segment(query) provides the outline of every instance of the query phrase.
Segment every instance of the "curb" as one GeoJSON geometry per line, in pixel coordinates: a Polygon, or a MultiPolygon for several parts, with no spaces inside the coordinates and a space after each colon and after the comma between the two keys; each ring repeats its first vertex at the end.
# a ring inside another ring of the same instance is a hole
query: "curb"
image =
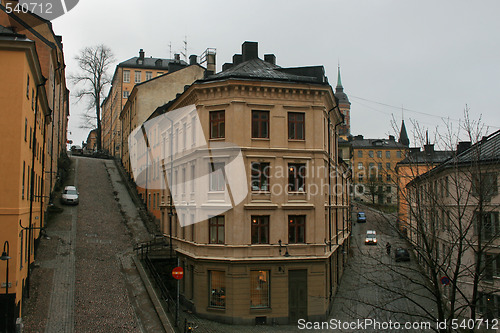
{"type": "Polygon", "coordinates": [[[133,261],[144,285],[153,304],[160,320],[166,332],[170,333],[174,333],[176,332],[172,326],[157,294],[152,285],[142,265],[136,256],[132,256],[133,261]]]}

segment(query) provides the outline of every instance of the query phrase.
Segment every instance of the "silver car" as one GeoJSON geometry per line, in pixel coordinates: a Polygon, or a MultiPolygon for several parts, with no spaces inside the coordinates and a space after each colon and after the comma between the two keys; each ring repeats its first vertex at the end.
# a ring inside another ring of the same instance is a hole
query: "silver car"
{"type": "Polygon", "coordinates": [[[74,186],[66,186],[63,191],[61,197],[61,203],[66,204],[75,204],[75,205],[79,203],[79,194],[76,187],[74,186]]]}

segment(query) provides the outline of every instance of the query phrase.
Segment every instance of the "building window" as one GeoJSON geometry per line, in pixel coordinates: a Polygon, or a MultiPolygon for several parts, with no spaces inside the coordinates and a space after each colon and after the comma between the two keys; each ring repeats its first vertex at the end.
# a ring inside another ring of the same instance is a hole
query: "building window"
{"type": "Polygon", "coordinates": [[[212,191],[224,191],[225,187],[225,185],[224,172],[223,172],[225,164],[222,162],[219,162],[215,163],[210,163],[209,166],[210,175],[209,180],[209,190],[212,191]]]}
{"type": "Polygon", "coordinates": [[[483,240],[489,240],[497,237],[500,232],[499,217],[499,212],[487,212],[489,213],[484,213],[480,219],[480,215],[476,213],[476,220],[478,224],[475,230],[481,230],[483,240]]]}
{"type": "Polygon", "coordinates": [[[296,243],[305,243],[305,216],[303,215],[294,216],[290,215],[288,220],[289,224],[288,226],[289,240],[289,244],[296,243]]]}
{"type": "Polygon", "coordinates": [[[391,181],[391,174],[387,174],[387,177],[386,178],[388,182],[391,181]]]}
{"type": "Polygon", "coordinates": [[[141,81],[141,71],[135,71],[135,83],[140,83],[141,81]]]}
{"type": "Polygon", "coordinates": [[[251,228],[251,244],[269,244],[269,216],[251,216],[252,223],[251,228]]]}
{"type": "Polygon", "coordinates": [[[27,83],[26,96],[29,101],[29,94],[30,78],[28,74],[27,76],[27,83]]]}
{"type": "Polygon", "coordinates": [[[396,154],[397,158],[401,158],[401,151],[397,151],[396,154]]]}
{"type": "Polygon", "coordinates": [[[386,169],[390,170],[391,166],[391,164],[390,163],[386,163],[386,169]]]}
{"type": "Polygon", "coordinates": [[[358,151],[358,154],[357,154],[359,158],[362,158],[363,156],[363,151],[359,150],[361,151],[358,151]]]}
{"type": "Polygon", "coordinates": [[[152,72],[148,71],[146,71],[146,81],[149,80],[153,79],[152,78],[152,72]]]}
{"type": "Polygon", "coordinates": [[[374,155],[373,151],[369,151],[369,157],[372,158],[374,157],[374,155]]]}
{"type": "Polygon", "coordinates": [[[391,186],[387,186],[386,188],[386,192],[389,192],[390,194],[391,190],[391,186]]]}
{"type": "Polygon", "coordinates": [[[210,138],[212,139],[223,138],[225,137],[225,111],[211,111],[210,114],[210,138]]]}
{"type": "Polygon", "coordinates": [[[191,123],[192,141],[192,146],[195,146],[196,142],[196,117],[194,117],[191,119],[191,123]]]}
{"type": "Polygon", "coordinates": [[[485,254],[483,258],[484,271],[484,275],[486,279],[491,280],[495,277],[500,277],[500,255],[498,254],[485,254]]]}
{"type": "Polygon", "coordinates": [[[270,285],[269,278],[270,274],[269,271],[251,271],[250,274],[251,283],[250,298],[251,303],[250,306],[252,308],[268,308],[270,305],[270,285]]]}
{"type": "Polygon", "coordinates": [[[360,173],[358,175],[358,180],[359,182],[363,182],[363,175],[364,174],[360,173]]]}
{"type": "Polygon", "coordinates": [[[386,158],[390,158],[391,156],[391,152],[390,151],[386,151],[386,158]]]}
{"type": "Polygon", "coordinates": [[[383,170],[382,163],[378,163],[377,165],[379,173],[380,171],[381,173],[382,168],[383,170]]]}
{"type": "Polygon", "coordinates": [[[221,271],[209,271],[210,284],[209,307],[225,308],[225,301],[226,297],[225,290],[225,272],[221,271]]]}
{"type": "Polygon", "coordinates": [[[195,164],[191,165],[191,177],[190,182],[191,180],[191,192],[194,193],[195,189],[195,177],[196,179],[195,172],[195,165],[193,165],[195,164]]]}
{"type": "Polygon", "coordinates": [[[392,198],[391,197],[387,197],[387,203],[390,204],[392,203],[392,198]]]}
{"type": "Polygon", "coordinates": [[[476,196],[480,196],[487,201],[491,200],[491,197],[498,195],[498,190],[497,173],[483,173],[479,176],[477,175],[473,175],[472,184],[472,194],[476,196]]]}
{"type": "Polygon", "coordinates": [[[225,225],[224,216],[217,216],[209,219],[209,243],[212,244],[224,244],[225,240],[225,225]]]}
{"type": "Polygon", "coordinates": [[[127,99],[129,97],[130,93],[129,91],[125,90],[123,92],[123,98],[127,99]]]}
{"type": "Polygon", "coordinates": [[[288,164],[288,169],[289,173],[288,178],[289,178],[288,185],[288,191],[291,192],[304,191],[305,189],[305,183],[306,165],[304,164],[288,164]]]}
{"type": "Polygon", "coordinates": [[[27,134],[28,122],[26,117],[25,119],[25,123],[24,134],[24,139],[26,143],[27,140],[27,134]]]}
{"type": "Polygon", "coordinates": [[[251,162],[252,191],[269,191],[269,175],[270,163],[251,162]]]}
{"type": "Polygon", "coordinates": [[[31,104],[32,110],[34,110],[35,94],[34,89],[32,89],[32,99],[31,104]]]}
{"type": "Polygon", "coordinates": [[[269,111],[252,111],[252,138],[269,138],[269,111]]]}
{"type": "Polygon", "coordinates": [[[382,151],[377,151],[377,156],[378,158],[382,158],[382,151]]]}
{"type": "Polygon", "coordinates": [[[363,169],[363,163],[362,162],[358,162],[358,167],[356,167],[360,170],[363,169]]]}
{"type": "Polygon", "coordinates": [[[483,315],[482,318],[489,320],[496,318],[500,318],[500,296],[492,294],[482,293],[484,292],[478,292],[478,308],[479,312],[483,315]]]}
{"type": "Polygon", "coordinates": [[[303,113],[288,112],[288,137],[289,139],[298,140],[304,140],[305,136],[304,134],[305,130],[305,124],[304,122],[305,114],[303,113]]]}
{"type": "Polygon", "coordinates": [[[124,70],[123,73],[123,82],[125,83],[129,83],[130,81],[130,70],[124,70]]]}
{"type": "Polygon", "coordinates": [[[161,72],[157,72],[157,77],[162,75],[165,73],[161,72]]]}

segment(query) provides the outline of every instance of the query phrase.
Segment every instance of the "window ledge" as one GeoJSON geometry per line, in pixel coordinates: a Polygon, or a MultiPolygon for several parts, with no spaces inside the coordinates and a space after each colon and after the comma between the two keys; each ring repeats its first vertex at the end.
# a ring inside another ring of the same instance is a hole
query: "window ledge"
{"type": "Polygon", "coordinates": [[[305,139],[290,139],[289,137],[288,141],[297,142],[305,142],[305,139]]]}
{"type": "Polygon", "coordinates": [[[209,306],[205,309],[207,309],[207,311],[219,312],[224,313],[226,312],[226,309],[225,308],[213,307],[209,306]]]}
{"type": "Polygon", "coordinates": [[[270,138],[252,138],[254,137],[250,138],[253,140],[260,141],[270,141],[270,138]]]}
{"type": "Polygon", "coordinates": [[[253,313],[270,313],[272,312],[272,308],[270,307],[250,307],[250,312],[253,313]]]}

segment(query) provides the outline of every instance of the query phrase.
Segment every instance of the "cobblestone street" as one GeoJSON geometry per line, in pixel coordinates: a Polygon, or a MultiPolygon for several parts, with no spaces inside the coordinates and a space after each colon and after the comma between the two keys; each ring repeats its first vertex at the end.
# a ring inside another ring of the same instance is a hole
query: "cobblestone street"
{"type": "Polygon", "coordinates": [[[116,188],[119,184],[116,178],[112,184],[111,177],[117,177],[113,161],[85,158],[73,158],[73,169],[67,184],[75,184],[80,190],[80,204],[76,206],[63,206],[63,213],[53,215],[47,226],[47,236],[41,240],[36,259],[36,267],[33,271],[29,298],[24,311],[25,332],[163,332],[162,327],[131,259],[133,244],[148,237],[144,229],[134,223],[136,219],[126,217],[130,207],[122,208],[132,202],[120,202],[129,195],[122,192],[126,189],[116,188]]]}

